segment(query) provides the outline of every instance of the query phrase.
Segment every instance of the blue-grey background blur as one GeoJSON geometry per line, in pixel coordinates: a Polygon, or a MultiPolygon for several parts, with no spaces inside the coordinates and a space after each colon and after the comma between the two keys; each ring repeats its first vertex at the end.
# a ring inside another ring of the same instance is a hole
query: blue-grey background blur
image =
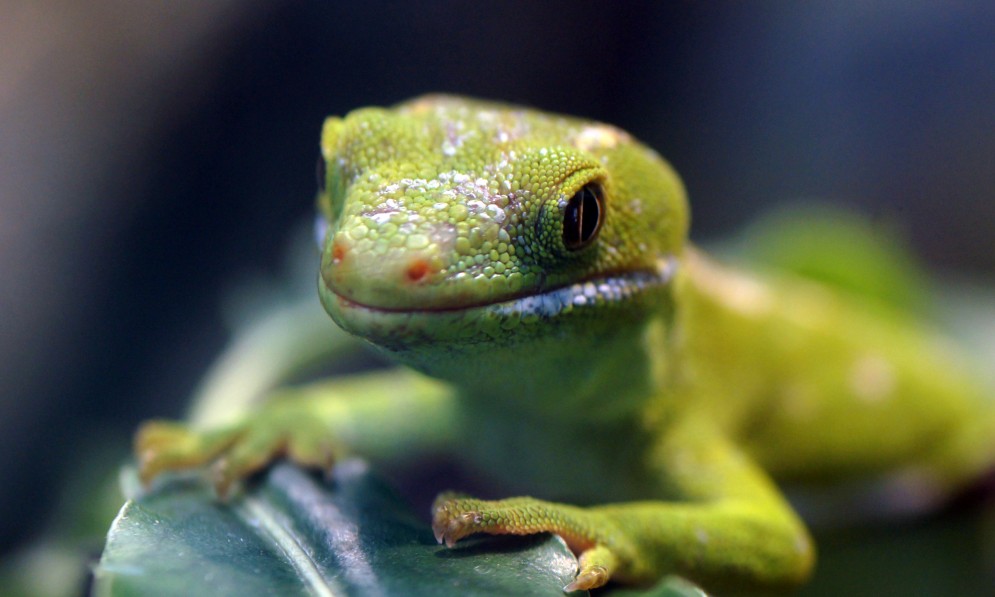
{"type": "Polygon", "coordinates": [[[312,212],[318,133],[323,116],[370,104],[390,104],[423,92],[442,90],[528,104],[616,123],[655,147],[681,171],[692,197],[695,237],[712,237],[735,229],[774,204],[813,198],[855,206],[876,220],[894,223],[932,267],[992,278],[995,264],[995,13],[987,2],[764,3],[500,2],[360,3],[222,0],[203,2],[20,0],[0,8],[0,459],[0,549],[7,550],[41,530],[65,480],[91,446],[106,445],[123,454],[138,421],[153,416],[178,416],[199,376],[228,337],[218,304],[234,280],[280,271],[291,229],[312,212]]]}

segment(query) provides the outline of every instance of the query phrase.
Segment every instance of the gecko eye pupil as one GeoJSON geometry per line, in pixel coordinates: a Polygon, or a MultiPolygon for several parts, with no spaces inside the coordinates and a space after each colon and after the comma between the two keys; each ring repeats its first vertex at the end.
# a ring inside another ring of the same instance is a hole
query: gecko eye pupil
{"type": "Polygon", "coordinates": [[[323,194],[326,188],[327,173],[326,168],[326,163],[322,155],[319,155],[317,160],[316,169],[316,175],[318,191],[323,194]]]}
{"type": "Polygon", "coordinates": [[[581,249],[589,245],[596,237],[602,225],[604,218],[604,193],[600,185],[592,183],[586,185],[570,198],[565,209],[563,224],[563,241],[566,248],[572,251],[581,249]]]}

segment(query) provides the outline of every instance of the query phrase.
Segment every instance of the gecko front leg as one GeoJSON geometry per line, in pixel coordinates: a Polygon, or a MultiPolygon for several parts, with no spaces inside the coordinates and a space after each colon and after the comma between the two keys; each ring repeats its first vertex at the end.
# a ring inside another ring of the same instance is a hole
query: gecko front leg
{"type": "Polygon", "coordinates": [[[462,538],[478,533],[523,535],[547,532],[561,536],[580,559],[578,577],[564,589],[568,591],[598,588],[611,580],[645,584],[670,573],[679,574],[708,588],[741,587],[773,588],[797,586],[809,577],[814,561],[814,546],[805,528],[764,472],[704,422],[688,420],[675,425],[652,453],[650,466],[666,472],[666,482],[676,493],[669,501],[648,501],[581,507],[522,497],[486,501],[450,493],[440,495],[433,506],[433,526],[437,539],[451,547],[462,538]]]}

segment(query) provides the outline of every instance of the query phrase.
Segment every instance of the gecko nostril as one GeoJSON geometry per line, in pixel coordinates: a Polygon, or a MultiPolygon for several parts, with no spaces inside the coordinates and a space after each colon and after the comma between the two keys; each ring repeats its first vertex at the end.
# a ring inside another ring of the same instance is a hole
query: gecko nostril
{"type": "Polygon", "coordinates": [[[346,256],[347,250],[340,242],[336,241],[333,245],[332,250],[332,255],[333,263],[339,264],[346,256]]]}
{"type": "Polygon", "coordinates": [[[429,263],[422,259],[416,259],[409,264],[405,272],[407,279],[411,282],[418,282],[424,279],[428,275],[430,268],[429,263]]]}

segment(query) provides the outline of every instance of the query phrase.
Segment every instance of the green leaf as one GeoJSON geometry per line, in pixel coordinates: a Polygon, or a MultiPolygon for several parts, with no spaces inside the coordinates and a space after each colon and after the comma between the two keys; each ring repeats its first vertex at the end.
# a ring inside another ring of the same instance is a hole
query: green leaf
{"type": "Polygon", "coordinates": [[[349,460],[337,466],[332,479],[325,483],[289,464],[276,465],[245,492],[227,503],[219,503],[201,481],[177,478],[155,491],[126,502],[111,528],[101,561],[95,570],[94,595],[236,595],[240,597],[308,595],[563,595],[562,589],[574,576],[577,562],[563,542],[546,534],[532,537],[485,537],[467,540],[451,550],[437,544],[425,518],[411,514],[397,496],[369,474],[364,463],[349,460]]]}

